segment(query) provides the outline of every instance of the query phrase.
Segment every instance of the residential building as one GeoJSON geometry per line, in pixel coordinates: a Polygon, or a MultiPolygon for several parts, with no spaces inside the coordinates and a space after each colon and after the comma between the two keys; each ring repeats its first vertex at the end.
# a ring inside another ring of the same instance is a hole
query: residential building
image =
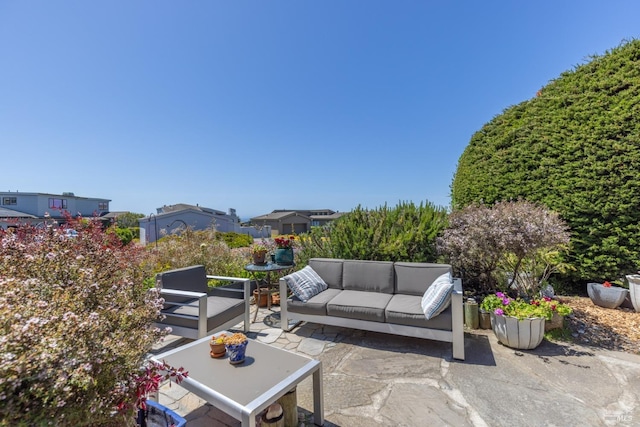
{"type": "Polygon", "coordinates": [[[230,208],[228,213],[218,210],[195,205],[179,203],[174,205],[166,205],[156,210],[157,212],[139,220],[140,230],[140,243],[145,244],[152,243],[166,235],[178,232],[188,227],[194,231],[203,230],[213,227],[220,232],[232,232],[248,234],[254,237],[270,237],[270,228],[264,230],[253,227],[245,227],[240,224],[240,219],[237,215],[235,209],[230,208]]]}
{"type": "Polygon", "coordinates": [[[251,223],[255,226],[270,226],[274,234],[299,234],[309,232],[312,226],[321,226],[343,215],[345,213],[339,213],[329,209],[318,209],[316,210],[275,210],[268,214],[255,217],[250,219],[251,223]]]}
{"type": "Polygon", "coordinates": [[[60,195],[56,194],[43,193],[17,192],[0,192],[0,227],[4,229],[26,223],[36,225],[43,222],[46,218],[60,224],[65,223],[65,211],[74,217],[79,216],[90,218],[99,217],[109,212],[109,199],[84,197],[76,196],[71,192],[64,192],[60,195]]]}

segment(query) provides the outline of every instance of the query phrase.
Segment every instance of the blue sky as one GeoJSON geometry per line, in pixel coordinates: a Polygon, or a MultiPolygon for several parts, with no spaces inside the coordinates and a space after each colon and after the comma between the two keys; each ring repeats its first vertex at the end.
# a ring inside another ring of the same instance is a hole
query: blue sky
{"type": "Polygon", "coordinates": [[[243,219],[279,209],[327,208],[346,212],[359,205],[369,208],[406,201],[449,206],[450,185],[460,156],[474,133],[507,107],[534,97],[536,92],[560,74],[640,34],[640,1],[372,1],[148,1],[28,1],[4,0],[0,2],[0,188],[5,191],[60,193],[70,191],[79,196],[109,198],[112,211],[127,210],[148,215],[164,204],[191,203],[222,210],[234,207],[243,219]]]}

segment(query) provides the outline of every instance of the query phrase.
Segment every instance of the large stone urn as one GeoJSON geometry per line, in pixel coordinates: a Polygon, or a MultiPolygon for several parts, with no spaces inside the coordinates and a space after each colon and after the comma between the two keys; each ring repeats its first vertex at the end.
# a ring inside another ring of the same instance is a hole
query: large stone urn
{"type": "Polygon", "coordinates": [[[633,307],[636,312],[640,312],[640,274],[636,274],[632,275],[627,275],[626,278],[628,282],[629,286],[629,294],[633,307]]]}
{"type": "Polygon", "coordinates": [[[596,283],[587,283],[587,291],[590,298],[594,304],[606,308],[614,309],[621,305],[628,293],[627,289],[615,286],[606,287],[602,284],[596,283]]]}
{"type": "Polygon", "coordinates": [[[545,327],[545,318],[541,317],[532,318],[528,318],[520,320],[518,318],[510,316],[498,315],[491,313],[491,325],[495,335],[502,344],[508,347],[516,349],[534,349],[541,343],[544,337],[545,327]]]}

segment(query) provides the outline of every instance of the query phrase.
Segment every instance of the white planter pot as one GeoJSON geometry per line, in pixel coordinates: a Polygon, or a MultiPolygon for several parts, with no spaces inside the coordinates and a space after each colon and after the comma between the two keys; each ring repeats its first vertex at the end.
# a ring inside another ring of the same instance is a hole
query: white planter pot
{"type": "Polygon", "coordinates": [[[587,283],[587,291],[589,296],[593,303],[601,307],[614,309],[621,305],[627,295],[628,291],[624,288],[611,286],[612,287],[606,287],[598,283],[587,283]]]}
{"type": "Polygon", "coordinates": [[[628,281],[629,285],[629,291],[631,302],[635,311],[640,313],[640,275],[637,274],[633,275],[627,275],[626,277],[628,281]]]}
{"type": "Polygon", "coordinates": [[[491,312],[491,323],[494,333],[500,342],[506,346],[516,349],[534,349],[541,343],[544,337],[545,327],[545,319],[541,317],[539,318],[530,318],[519,320],[515,317],[507,316],[498,316],[491,312]]]}

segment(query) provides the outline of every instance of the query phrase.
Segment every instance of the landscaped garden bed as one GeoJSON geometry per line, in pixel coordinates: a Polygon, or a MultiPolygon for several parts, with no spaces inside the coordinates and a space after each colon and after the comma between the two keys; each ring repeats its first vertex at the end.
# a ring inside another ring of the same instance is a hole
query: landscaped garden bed
{"type": "Polygon", "coordinates": [[[573,313],[567,317],[566,327],[571,331],[571,340],[579,344],[632,353],[640,354],[640,313],[636,313],[633,309],[619,307],[615,309],[609,309],[597,306],[587,297],[560,297],[559,300],[573,308],[573,313]]]}

